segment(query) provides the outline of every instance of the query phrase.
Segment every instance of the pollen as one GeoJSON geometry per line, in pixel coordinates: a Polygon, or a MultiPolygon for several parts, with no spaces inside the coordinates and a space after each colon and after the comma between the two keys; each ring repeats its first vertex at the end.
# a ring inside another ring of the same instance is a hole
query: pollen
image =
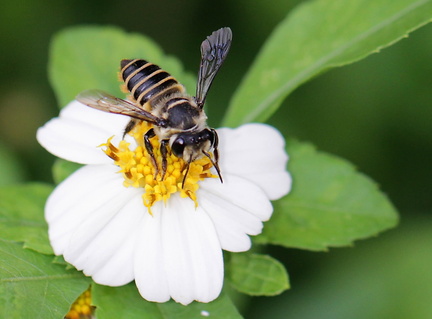
{"type": "Polygon", "coordinates": [[[151,208],[156,202],[160,201],[167,202],[170,196],[178,192],[182,198],[189,198],[198,206],[196,193],[199,188],[199,182],[207,178],[214,178],[218,176],[212,174],[210,170],[213,166],[209,158],[203,157],[192,162],[187,173],[186,179],[184,179],[187,169],[187,163],[182,159],[175,156],[168,150],[166,173],[162,181],[162,156],[160,152],[160,143],[157,137],[150,139],[158,168],[154,167],[152,160],[144,144],[144,134],[153,127],[147,121],[136,125],[133,130],[129,133],[135,140],[137,146],[133,149],[128,141],[122,140],[116,147],[112,142],[112,137],[108,139],[106,143],[102,144],[103,150],[107,156],[113,159],[114,163],[120,168],[119,172],[123,175],[124,179],[123,186],[128,187],[142,188],[143,192],[143,203],[151,215],[151,208]]]}

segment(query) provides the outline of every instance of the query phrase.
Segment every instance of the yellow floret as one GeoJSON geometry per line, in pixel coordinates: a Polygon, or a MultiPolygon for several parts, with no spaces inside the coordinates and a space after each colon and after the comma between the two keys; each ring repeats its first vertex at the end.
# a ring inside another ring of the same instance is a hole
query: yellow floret
{"type": "Polygon", "coordinates": [[[90,288],[83,293],[82,293],[72,305],[70,309],[70,310],[65,317],[65,319],[88,319],[93,318],[94,308],[91,304],[91,293],[90,288]]]}
{"type": "MultiPolygon", "coordinates": [[[[183,186],[184,176],[186,172],[186,164],[184,160],[171,154],[167,158],[167,169],[163,181],[160,168],[156,177],[155,175],[156,169],[153,165],[151,158],[144,145],[143,138],[146,132],[152,128],[151,124],[143,122],[135,127],[130,133],[135,139],[138,146],[133,150],[130,149],[130,144],[123,140],[116,147],[111,143],[112,137],[108,139],[106,143],[101,145],[105,147],[104,151],[109,157],[113,159],[115,164],[120,167],[119,173],[123,174],[125,187],[134,187],[143,189],[143,202],[151,215],[151,208],[155,202],[163,200],[165,203],[173,193],[179,192],[181,197],[188,197],[195,202],[195,206],[198,206],[196,192],[199,188],[199,182],[207,178],[212,178],[217,177],[210,172],[212,164],[209,158],[204,157],[191,163],[183,186]]],[[[160,145],[157,136],[151,140],[158,167],[161,167],[162,157],[159,150],[160,145]]]]}

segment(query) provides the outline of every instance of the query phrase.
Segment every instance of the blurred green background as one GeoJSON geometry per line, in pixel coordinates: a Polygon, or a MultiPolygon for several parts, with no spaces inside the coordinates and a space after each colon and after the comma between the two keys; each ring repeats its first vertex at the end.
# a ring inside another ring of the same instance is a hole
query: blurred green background
{"type": "MultiPolygon", "coordinates": [[[[248,318],[432,318],[432,186],[432,24],[416,31],[395,45],[358,63],[328,72],[299,88],[284,102],[284,106],[269,121],[286,135],[314,143],[319,149],[347,159],[376,181],[401,212],[401,226],[378,237],[359,242],[354,247],[333,249],[325,253],[271,248],[272,254],[284,262],[290,274],[292,289],[275,298],[253,298],[250,304],[246,303],[241,312],[248,318]]],[[[202,40],[213,31],[223,26],[230,26],[234,34],[234,41],[229,56],[208,97],[208,112],[211,125],[218,126],[230,97],[268,35],[293,7],[303,1],[225,1],[212,2],[195,0],[186,2],[174,1],[53,1],[22,0],[3,3],[0,12],[1,61],[0,104],[0,185],[21,181],[52,181],[50,170],[54,158],[38,145],[35,138],[36,129],[58,113],[58,107],[47,78],[50,38],[58,31],[66,27],[82,24],[116,25],[128,31],[149,35],[169,54],[179,57],[187,70],[196,74],[199,62],[199,46],[202,40]]]]}

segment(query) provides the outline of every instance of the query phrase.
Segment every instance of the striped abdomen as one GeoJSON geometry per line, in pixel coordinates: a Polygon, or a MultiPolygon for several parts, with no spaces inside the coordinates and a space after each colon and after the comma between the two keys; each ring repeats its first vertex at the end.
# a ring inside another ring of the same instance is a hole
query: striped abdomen
{"type": "Polygon", "coordinates": [[[121,60],[121,76],[127,88],[135,100],[141,105],[149,102],[152,107],[162,98],[174,93],[183,93],[184,89],[182,85],[168,73],[160,68],[156,65],[141,59],[137,59],[133,60],[121,60]]]}

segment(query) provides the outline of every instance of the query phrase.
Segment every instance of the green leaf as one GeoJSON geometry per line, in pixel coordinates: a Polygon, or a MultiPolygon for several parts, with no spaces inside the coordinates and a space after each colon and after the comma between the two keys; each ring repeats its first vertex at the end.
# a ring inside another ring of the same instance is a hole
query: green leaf
{"type": "Polygon", "coordinates": [[[32,249],[45,254],[52,254],[52,249],[49,243],[47,231],[47,224],[44,218],[44,208],[46,200],[53,187],[43,184],[27,184],[23,185],[4,187],[0,187],[0,238],[6,240],[24,242],[24,247],[32,249]]]}
{"type": "Polygon", "coordinates": [[[57,184],[61,183],[64,180],[70,175],[78,169],[83,166],[83,165],[76,163],[67,161],[63,159],[56,159],[56,160],[52,168],[54,182],[57,184]]]}
{"type": "Polygon", "coordinates": [[[0,239],[0,318],[41,318],[54,319],[63,318],[68,311],[70,306],[80,294],[88,288],[89,284],[89,280],[80,273],[75,270],[65,271],[64,266],[52,264],[52,256],[47,256],[27,249],[23,249],[21,244],[9,242],[0,239]]]}
{"type": "Polygon", "coordinates": [[[275,211],[270,221],[266,223],[262,236],[258,236],[256,240],[261,243],[269,243],[292,247],[314,250],[324,250],[331,246],[341,246],[350,244],[355,240],[369,237],[396,225],[398,221],[397,212],[388,199],[369,178],[357,172],[353,166],[346,161],[325,153],[318,152],[309,144],[291,141],[288,144],[288,153],[291,157],[288,168],[292,175],[293,181],[293,188],[290,194],[284,198],[274,203],[275,211]]]}
{"type": "Polygon", "coordinates": [[[66,269],[75,269],[74,267],[65,261],[63,255],[59,255],[61,256],[54,256],[53,260],[52,262],[56,264],[60,264],[66,266],[66,269]]]}
{"type": "Polygon", "coordinates": [[[432,221],[430,217],[431,209],[424,214],[413,214],[407,217],[397,230],[375,239],[362,242],[353,249],[343,249],[333,250],[328,254],[320,254],[315,256],[315,264],[311,266],[312,271],[306,271],[306,276],[297,287],[296,291],[268,301],[263,308],[264,304],[253,307],[253,318],[268,318],[268,309],[272,310],[272,318],[330,319],[384,319],[431,318],[432,310],[432,274],[430,270],[432,263],[432,221]]]}
{"type": "Polygon", "coordinates": [[[0,186],[20,182],[24,179],[24,175],[22,166],[20,160],[9,150],[0,142],[0,186]]]}
{"type": "Polygon", "coordinates": [[[194,302],[188,306],[184,306],[173,301],[162,303],[154,303],[144,300],[139,294],[134,283],[125,286],[113,288],[99,285],[94,285],[92,289],[92,296],[93,302],[96,307],[96,315],[98,319],[136,319],[155,319],[159,318],[168,319],[182,319],[205,318],[207,314],[212,318],[241,318],[235,307],[227,295],[223,293],[219,298],[212,302],[208,303],[202,303],[194,302]]]}
{"type": "Polygon", "coordinates": [[[250,70],[246,75],[231,101],[229,109],[224,120],[224,125],[233,126],[254,121],[265,121],[275,112],[286,96],[302,83],[329,69],[357,61],[388,46],[405,37],[409,33],[432,19],[432,0],[427,0],[318,0],[307,2],[299,6],[277,27],[264,45],[250,70]]]}
{"type": "Polygon", "coordinates": [[[237,254],[231,254],[231,255],[227,276],[234,288],[243,293],[255,296],[272,296],[277,295],[290,288],[289,287],[288,275],[283,265],[275,259],[267,255],[247,253],[237,254]]]}
{"type": "Polygon", "coordinates": [[[195,88],[195,77],[184,72],[178,60],[164,54],[157,44],[145,37],[137,34],[128,34],[118,28],[110,27],[84,26],[86,27],[73,27],[59,32],[55,37],[52,43],[49,67],[49,75],[51,84],[55,91],[60,106],[62,107],[74,99],[77,94],[88,89],[100,89],[120,97],[126,96],[121,91],[118,76],[120,69],[120,60],[125,59],[142,58],[158,65],[170,73],[190,90],[195,88]]]}

